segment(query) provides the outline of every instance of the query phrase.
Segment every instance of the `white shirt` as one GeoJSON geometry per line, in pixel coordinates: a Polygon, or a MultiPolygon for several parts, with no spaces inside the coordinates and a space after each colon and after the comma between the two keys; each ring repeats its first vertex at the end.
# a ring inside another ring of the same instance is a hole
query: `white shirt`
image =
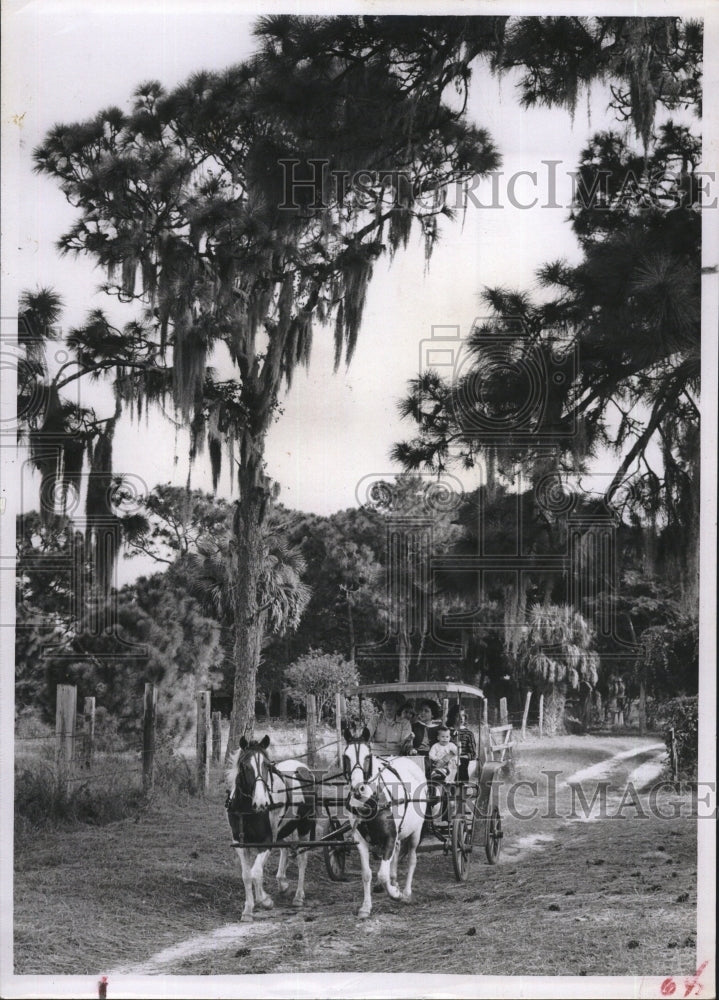
{"type": "Polygon", "coordinates": [[[457,748],[455,744],[451,743],[444,744],[437,742],[430,749],[428,756],[433,763],[441,765],[447,764],[451,761],[456,759],[457,755],[457,748]]]}

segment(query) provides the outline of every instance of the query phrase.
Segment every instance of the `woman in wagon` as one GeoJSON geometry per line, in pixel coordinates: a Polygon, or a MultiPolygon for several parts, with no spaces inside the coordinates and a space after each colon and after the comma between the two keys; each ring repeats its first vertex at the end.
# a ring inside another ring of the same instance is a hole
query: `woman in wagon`
{"type": "Polygon", "coordinates": [[[397,704],[394,699],[388,697],[382,701],[382,712],[377,719],[371,731],[371,740],[373,747],[377,754],[390,756],[414,753],[412,728],[408,719],[397,717],[397,704]]]}
{"type": "Polygon", "coordinates": [[[465,709],[457,703],[450,710],[448,715],[447,724],[450,729],[451,740],[459,744],[459,755],[458,776],[460,781],[467,781],[470,762],[477,759],[477,749],[474,735],[468,726],[467,714],[465,709]]]}
{"type": "Polygon", "coordinates": [[[427,700],[421,703],[418,712],[418,716],[412,727],[414,736],[413,745],[415,752],[423,757],[427,756],[432,745],[436,742],[438,728],[441,723],[436,717],[440,713],[437,705],[431,701],[427,700]]]}

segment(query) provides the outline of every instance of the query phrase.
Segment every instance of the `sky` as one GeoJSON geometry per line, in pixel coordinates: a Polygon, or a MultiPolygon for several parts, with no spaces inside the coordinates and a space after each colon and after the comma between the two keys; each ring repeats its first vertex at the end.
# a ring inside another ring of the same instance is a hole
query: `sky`
{"type": "MultiPolygon", "coordinates": [[[[465,336],[482,310],[479,294],[484,286],[508,286],[537,292],[535,269],[556,257],[577,261],[579,251],[567,220],[572,188],[571,174],[589,135],[604,126],[620,127],[605,112],[607,93],[596,87],[589,101],[579,104],[573,121],[564,110],[522,112],[515,95],[515,77],[495,79],[482,67],[475,72],[469,108],[469,119],[488,130],[503,157],[500,176],[482,181],[455,222],[445,222],[428,270],[419,234],[391,263],[381,259],[370,284],[358,346],[351,366],[334,373],[331,330],[316,328],[310,370],[298,369],[267,443],[267,472],[281,484],[280,501],[290,507],[325,514],[357,504],[368,478],[398,472],[388,458],[393,443],[413,434],[412,424],[400,421],[396,408],[409,380],[427,363],[427,341],[435,334],[465,336]]],[[[112,312],[112,301],[95,291],[105,276],[86,258],[60,258],[53,246],[76,216],[53,181],[32,173],[32,151],[54,123],[82,120],[111,104],[126,107],[136,84],[157,78],[169,89],[200,68],[219,69],[241,60],[253,50],[252,19],[239,4],[188,5],[184,3],[100,4],[37,0],[5,7],[14,43],[4,53],[3,125],[11,146],[5,160],[19,180],[17,197],[5,210],[17,239],[9,289],[52,285],[65,299],[64,329],[81,322],[88,309],[100,306],[112,312]]],[[[134,478],[140,490],[162,482],[187,482],[187,434],[159,416],[139,425],[123,420],[115,436],[114,469],[134,478]]],[[[192,472],[192,486],[211,489],[208,462],[200,458],[192,472]]],[[[218,492],[229,496],[229,473],[225,468],[218,492]]],[[[31,496],[35,481],[21,474],[24,491],[31,496]]],[[[4,301],[3,316],[12,315],[13,305],[4,301]]],[[[82,388],[84,400],[95,402],[90,390],[82,388]]]]}

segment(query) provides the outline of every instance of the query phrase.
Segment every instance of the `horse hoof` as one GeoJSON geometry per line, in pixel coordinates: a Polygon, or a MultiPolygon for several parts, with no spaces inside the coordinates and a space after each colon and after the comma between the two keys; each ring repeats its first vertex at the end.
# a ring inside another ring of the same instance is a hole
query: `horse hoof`
{"type": "Polygon", "coordinates": [[[242,923],[252,923],[254,918],[251,914],[243,913],[240,919],[242,923]]]}
{"type": "Polygon", "coordinates": [[[401,894],[399,898],[402,903],[409,906],[412,902],[412,896],[410,893],[409,895],[401,894]]]}
{"type": "Polygon", "coordinates": [[[274,905],[273,900],[269,897],[259,901],[259,905],[264,909],[268,910],[272,909],[274,905]]]}
{"type": "Polygon", "coordinates": [[[304,903],[305,903],[304,899],[298,899],[294,898],[292,902],[292,906],[296,908],[300,908],[304,907],[304,903]]]}
{"type": "Polygon", "coordinates": [[[366,911],[360,909],[357,915],[359,920],[364,920],[369,918],[372,912],[368,910],[366,911]]]}

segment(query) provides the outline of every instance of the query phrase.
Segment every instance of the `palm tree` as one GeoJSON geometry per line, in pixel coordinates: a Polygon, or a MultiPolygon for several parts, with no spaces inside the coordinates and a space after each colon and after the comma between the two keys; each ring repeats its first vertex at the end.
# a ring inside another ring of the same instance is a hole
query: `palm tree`
{"type": "MultiPolygon", "coordinates": [[[[306,566],[299,549],[288,544],[280,526],[274,520],[262,526],[262,554],[257,597],[260,627],[259,633],[260,651],[270,635],[279,635],[297,628],[311,595],[310,588],[301,580],[306,566]]],[[[233,593],[235,578],[233,571],[233,551],[236,543],[229,528],[223,536],[218,533],[200,540],[197,545],[199,560],[190,571],[194,583],[193,590],[223,627],[223,645],[226,659],[232,662],[235,604],[233,593]]],[[[232,751],[232,746],[228,743],[228,756],[232,751]]]]}
{"type": "Polygon", "coordinates": [[[533,680],[545,697],[544,721],[550,735],[561,728],[567,689],[577,689],[581,680],[587,680],[593,687],[598,681],[599,656],[591,647],[594,635],[582,615],[569,606],[547,604],[530,608],[517,652],[517,662],[521,673],[533,680]]]}
{"type": "MultiPolygon", "coordinates": [[[[84,406],[63,393],[68,385],[86,376],[95,377],[106,365],[101,359],[97,365],[87,366],[87,357],[77,350],[73,330],[67,338],[70,356],[55,372],[51,372],[47,359],[47,345],[61,337],[56,325],[61,318],[63,301],[50,287],[21,293],[19,305],[18,344],[22,353],[18,369],[18,398],[17,402],[18,442],[28,445],[31,462],[40,475],[40,517],[42,526],[49,529],[62,522],[79,503],[83,479],[86,483],[84,525],[83,585],[97,607],[105,606],[113,567],[123,543],[132,543],[147,531],[148,523],[142,515],[122,510],[127,488],[123,478],[112,473],[112,443],[119,410],[116,402],[112,416],[103,418],[93,408],[84,406]]],[[[124,349],[123,363],[132,365],[144,347],[124,349]]],[[[95,335],[95,347],[99,350],[96,323],[90,326],[88,341],[95,335]]],[[[103,323],[103,333],[108,334],[112,328],[103,323]]],[[[84,605],[77,613],[84,614],[84,605]]]]}

